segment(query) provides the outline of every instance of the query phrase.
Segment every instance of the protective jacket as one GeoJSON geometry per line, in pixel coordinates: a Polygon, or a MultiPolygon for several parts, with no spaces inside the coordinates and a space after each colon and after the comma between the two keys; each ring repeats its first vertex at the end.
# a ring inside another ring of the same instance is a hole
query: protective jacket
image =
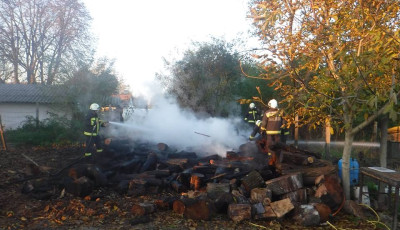
{"type": "Polygon", "coordinates": [[[246,115],[244,119],[244,120],[250,124],[255,124],[256,121],[259,120],[261,115],[258,109],[256,108],[252,109],[249,109],[249,110],[246,115]]]}
{"type": "Polygon", "coordinates": [[[85,126],[84,135],[89,136],[98,136],[99,132],[100,126],[104,126],[105,121],[99,120],[99,118],[97,112],[90,110],[87,115],[85,119],[85,126]]]}
{"type": "Polygon", "coordinates": [[[265,113],[262,120],[261,126],[261,130],[266,132],[265,133],[268,135],[280,135],[282,131],[281,128],[283,121],[282,117],[281,117],[278,109],[269,108],[265,113]]]}

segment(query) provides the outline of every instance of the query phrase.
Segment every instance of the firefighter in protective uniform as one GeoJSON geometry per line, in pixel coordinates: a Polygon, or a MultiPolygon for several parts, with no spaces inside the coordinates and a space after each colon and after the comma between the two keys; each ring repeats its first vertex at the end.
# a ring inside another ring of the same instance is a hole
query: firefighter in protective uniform
{"type": "Polygon", "coordinates": [[[86,146],[85,150],[84,157],[87,157],[91,156],[95,149],[97,153],[99,153],[103,151],[103,150],[99,134],[100,126],[104,127],[108,125],[108,121],[103,121],[99,119],[97,111],[101,108],[100,107],[97,103],[94,103],[90,105],[89,111],[85,119],[85,127],[84,134],[86,137],[86,146]]]}
{"type": "Polygon", "coordinates": [[[256,121],[260,119],[261,114],[257,107],[255,106],[255,102],[254,104],[253,102],[249,104],[249,109],[245,116],[244,120],[250,125],[253,126],[255,125],[256,121]]]}
{"type": "Polygon", "coordinates": [[[251,141],[255,140],[259,140],[263,137],[264,133],[264,132],[261,131],[261,122],[262,124],[261,120],[257,120],[254,127],[252,132],[249,137],[250,142],[251,141]],[[258,137],[257,134],[260,134],[258,137]]]}
{"type": "Polygon", "coordinates": [[[277,154],[271,147],[277,143],[281,142],[282,127],[284,123],[284,121],[281,116],[280,112],[278,109],[278,103],[274,98],[268,102],[269,109],[264,113],[260,128],[265,134],[263,149],[263,152],[267,153],[268,157],[268,162],[269,166],[276,167],[279,163],[277,160],[277,154]]]}

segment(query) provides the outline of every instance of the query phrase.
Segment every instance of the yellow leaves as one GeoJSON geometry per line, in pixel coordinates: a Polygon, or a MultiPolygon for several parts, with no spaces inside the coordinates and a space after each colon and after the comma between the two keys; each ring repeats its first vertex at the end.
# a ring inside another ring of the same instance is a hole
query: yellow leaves
{"type": "Polygon", "coordinates": [[[369,116],[369,114],[368,113],[364,113],[364,120],[367,120],[369,116]]]}
{"type": "Polygon", "coordinates": [[[250,99],[238,99],[237,102],[242,105],[244,104],[248,104],[252,102],[252,100],[250,99]]]}
{"type": "Polygon", "coordinates": [[[12,211],[7,211],[6,215],[7,217],[11,217],[14,216],[14,212],[12,211]]]}
{"type": "Polygon", "coordinates": [[[260,87],[258,86],[256,86],[256,89],[260,96],[261,94],[262,96],[260,89],[260,87]]]}
{"type": "Polygon", "coordinates": [[[63,223],[62,221],[57,219],[53,219],[54,222],[60,225],[64,224],[63,223]]]}
{"type": "Polygon", "coordinates": [[[282,86],[282,82],[275,81],[274,83],[275,87],[274,90],[279,90],[282,86]]]}
{"type": "Polygon", "coordinates": [[[333,127],[329,127],[330,134],[333,135],[334,134],[334,130],[333,127]]]}

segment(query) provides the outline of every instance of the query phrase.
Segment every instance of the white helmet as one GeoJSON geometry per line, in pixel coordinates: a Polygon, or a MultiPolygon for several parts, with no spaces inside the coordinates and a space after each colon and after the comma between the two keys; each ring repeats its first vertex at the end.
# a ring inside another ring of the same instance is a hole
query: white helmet
{"type": "Polygon", "coordinates": [[[250,103],[249,106],[250,109],[254,109],[255,108],[255,104],[254,103],[250,103]]]}
{"type": "Polygon", "coordinates": [[[90,105],[90,110],[98,111],[100,107],[97,103],[94,103],[90,105]]]}
{"type": "Polygon", "coordinates": [[[257,125],[255,126],[260,126],[261,124],[261,120],[257,120],[255,124],[257,125]]]}
{"type": "Polygon", "coordinates": [[[278,104],[277,100],[273,99],[271,99],[268,103],[268,105],[269,107],[274,109],[278,107],[278,104]]]}

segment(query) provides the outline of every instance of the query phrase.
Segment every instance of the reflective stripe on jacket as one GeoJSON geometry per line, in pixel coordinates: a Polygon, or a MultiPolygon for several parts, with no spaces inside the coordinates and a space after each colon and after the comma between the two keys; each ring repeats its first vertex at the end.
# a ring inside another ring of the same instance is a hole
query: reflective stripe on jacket
{"type": "Polygon", "coordinates": [[[264,130],[266,134],[271,135],[281,134],[281,127],[283,123],[283,121],[278,110],[276,109],[270,109],[266,111],[263,117],[262,124],[261,123],[262,130],[264,130]]]}
{"type": "Polygon", "coordinates": [[[253,109],[249,110],[244,119],[246,121],[249,123],[254,123],[258,120],[260,119],[260,115],[257,109],[253,109]]]}
{"type": "Polygon", "coordinates": [[[89,136],[97,136],[99,133],[100,126],[102,125],[103,121],[99,120],[97,113],[94,111],[89,111],[85,119],[85,126],[84,135],[89,136]]]}

